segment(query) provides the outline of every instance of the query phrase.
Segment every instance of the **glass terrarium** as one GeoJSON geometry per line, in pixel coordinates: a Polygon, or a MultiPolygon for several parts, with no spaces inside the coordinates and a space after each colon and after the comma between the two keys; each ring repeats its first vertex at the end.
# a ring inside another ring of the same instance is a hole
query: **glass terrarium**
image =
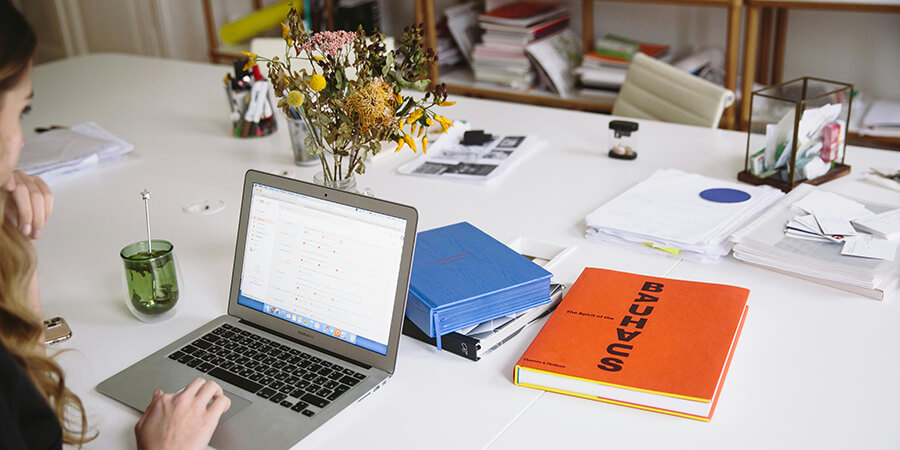
{"type": "Polygon", "coordinates": [[[847,127],[850,117],[853,86],[850,84],[811,77],[802,77],[753,92],[751,102],[751,115],[748,130],[745,169],[738,174],[738,179],[755,185],[768,184],[787,192],[799,184],[804,182],[817,185],[849,173],[851,168],[844,164],[847,127]]]}

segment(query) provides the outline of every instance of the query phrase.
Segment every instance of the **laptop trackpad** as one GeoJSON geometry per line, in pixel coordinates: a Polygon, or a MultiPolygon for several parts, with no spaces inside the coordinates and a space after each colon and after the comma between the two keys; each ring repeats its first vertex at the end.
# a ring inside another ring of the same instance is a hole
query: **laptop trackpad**
{"type": "Polygon", "coordinates": [[[230,392],[226,390],[224,390],[225,395],[231,400],[231,405],[229,409],[223,414],[219,421],[220,424],[224,422],[248,406],[252,404],[250,401],[244,399],[236,394],[230,392]]]}
{"type": "MultiPolygon", "coordinates": [[[[231,400],[231,405],[227,411],[222,416],[219,421],[220,424],[224,422],[253,403],[234,393],[223,389],[223,391],[227,397],[231,400]]],[[[183,382],[171,380],[166,380],[163,384],[163,390],[166,392],[180,392],[185,387],[183,382]]]]}

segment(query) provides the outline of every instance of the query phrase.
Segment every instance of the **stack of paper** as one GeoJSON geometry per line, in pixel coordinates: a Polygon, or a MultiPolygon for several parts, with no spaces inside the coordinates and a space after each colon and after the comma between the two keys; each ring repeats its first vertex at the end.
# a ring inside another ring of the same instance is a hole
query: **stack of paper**
{"type": "Polygon", "coordinates": [[[835,231],[828,227],[841,226],[849,217],[861,215],[868,218],[877,216],[865,215],[864,209],[870,209],[876,213],[875,206],[861,204],[834,194],[817,191],[815,187],[807,184],[801,184],[795,188],[777,204],[746,227],[733,235],[734,255],[739,260],[877,299],[881,299],[895,287],[900,277],[900,267],[897,263],[897,241],[882,240],[855,231],[847,235],[830,235],[830,239],[797,239],[786,235],[786,228],[802,226],[815,230],[816,226],[824,237],[823,226],[829,231],[835,231]],[[799,212],[811,213],[812,220],[807,213],[797,217],[799,212]]]}
{"type": "Polygon", "coordinates": [[[895,231],[900,234],[896,224],[900,219],[900,210],[895,210],[882,214],[876,215],[862,204],[831,192],[814,190],[792,206],[796,209],[803,210],[804,214],[795,217],[788,222],[785,228],[785,236],[842,246],[841,255],[888,260],[893,260],[897,247],[897,242],[886,240],[896,236],[890,231],[892,222],[895,231]]]}
{"type": "Polygon", "coordinates": [[[428,337],[435,338],[437,347],[441,348],[440,336],[545,304],[550,302],[550,273],[467,222],[455,224],[418,233],[405,315],[428,337]]]}
{"type": "Polygon", "coordinates": [[[26,141],[17,168],[31,175],[39,175],[46,180],[62,175],[82,170],[118,159],[134,149],[133,145],[108,132],[93,122],[86,122],[67,129],[56,129],[39,134],[26,141]]]}
{"type": "Polygon", "coordinates": [[[602,206],[586,217],[588,240],[620,243],[637,248],[661,251],[701,262],[717,262],[731,250],[732,244],[727,239],[732,233],[747,223],[784,195],[781,192],[768,186],[753,186],[709,178],[672,169],[656,171],[652,176],[602,206]]]}

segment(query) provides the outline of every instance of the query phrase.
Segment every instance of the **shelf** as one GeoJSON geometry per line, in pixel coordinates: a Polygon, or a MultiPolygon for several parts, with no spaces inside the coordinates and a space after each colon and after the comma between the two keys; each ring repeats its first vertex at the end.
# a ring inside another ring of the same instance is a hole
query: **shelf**
{"type": "Polygon", "coordinates": [[[448,93],[472,97],[493,99],[528,104],[595,112],[609,113],[612,109],[612,101],[607,102],[582,98],[563,98],[556,94],[542,89],[534,88],[522,90],[491,83],[475,81],[472,71],[464,67],[443,69],[439,81],[447,84],[448,93]]]}
{"type": "Polygon", "coordinates": [[[847,144],[852,145],[863,146],[900,151],[900,137],[861,135],[852,131],[847,134],[847,144]]]}

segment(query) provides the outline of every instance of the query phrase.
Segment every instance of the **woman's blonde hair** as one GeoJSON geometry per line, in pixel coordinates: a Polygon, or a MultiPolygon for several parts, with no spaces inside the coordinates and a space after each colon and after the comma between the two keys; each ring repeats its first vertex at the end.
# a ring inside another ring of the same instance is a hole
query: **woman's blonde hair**
{"type": "MultiPolygon", "coordinates": [[[[79,398],[67,388],[62,370],[58,364],[44,353],[41,340],[43,326],[41,320],[28,305],[29,286],[36,267],[36,257],[33,245],[4,214],[8,194],[4,192],[0,196],[0,287],[0,341],[53,410],[63,430],[63,443],[70,445],[81,445],[94,439],[86,436],[87,422],[83,406],[79,398]]],[[[0,0],[0,79],[0,108],[8,91],[19,83],[32,62],[36,49],[36,39],[35,34],[22,15],[6,0],[0,0]]]]}

